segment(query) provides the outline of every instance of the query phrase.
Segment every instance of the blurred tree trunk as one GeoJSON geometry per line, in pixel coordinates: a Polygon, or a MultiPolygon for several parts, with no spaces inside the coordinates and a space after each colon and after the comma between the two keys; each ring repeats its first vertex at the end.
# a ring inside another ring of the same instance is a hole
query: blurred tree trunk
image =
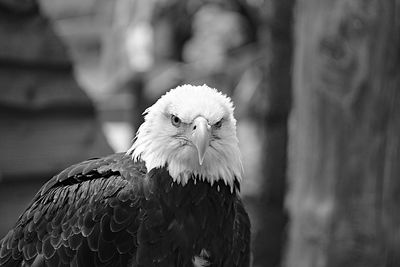
{"type": "Polygon", "coordinates": [[[290,121],[289,141],[290,189],[287,200],[291,218],[289,243],[287,253],[286,266],[295,267],[333,266],[352,267],[400,266],[400,89],[400,0],[375,1],[368,0],[300,0],[297,7],[295,37],[296,44],[293,82],[294,86],[293,111],[290,121]]]}
{"type": "Polygon", "coordinates": [[[287,137],[287,123],[291,100],[291,79],[292,45],[292,17],[294,1],[287,1],[271,0],[263,2],[263,6],[259,7],[258,37],[261,51],[263,55],[259,67],[262,77],[252,105],[253,112],[252,117],[256,119],[261,139],[262,150],[261,157],[261,177],[256,183],[258,190],[251,195],[245,196],[244,200],[250,210],[253,234],[252,239],[253,267],[275,267],[280,265],[285,239],[285,229],[287,221],[287,216],[283,206],[286,189],[287,137]]]}

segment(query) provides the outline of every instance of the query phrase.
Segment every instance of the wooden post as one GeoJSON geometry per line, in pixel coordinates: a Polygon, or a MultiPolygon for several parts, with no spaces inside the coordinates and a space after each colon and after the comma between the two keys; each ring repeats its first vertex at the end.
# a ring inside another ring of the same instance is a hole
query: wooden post
{"type": "Polygon", "coordinates": [[[42,14],[37,1],[28,1],[21,3],[0,0],[0,155],[0,180],[30,179],[34,176],[51,175],[71,164],[91,157],[104,155],[113,152],[106,141],[95,113],[95,109],[91,101],[75,80],[73,76],[73,66],[64,44],[54,32],[50,21],[42,14]]]}
{"type": "Polygon", "coordinates": [[[287,197],[287,204],[291,219],[285,266],[292,267],[336,266],[353,267],[400,266],[400,75],[400,0],[300,0],[297,4],[295,24],[294,95],[289,132],[289,161],[290,191],[287,197]]]}
{"type": "MultiPolygon", "coordinates": [[[[292,40],[292,21],[294,1],[271,0],[262,2],[255,13],[259,15],[259,21],[257,22],[258,36],[261,58],[255,65],[259,64],[258,71],[262,74],[259,85],[253,97],[249,111],[252,120],[256,121],[257,132],[259,133],[261,150],[260,157],[260,175],[250,176],[246,178],[255,185],[256,190],[246,193],[248,186],[244,183],[244,200],[249,210],[252,226],[252,243],[253,267],[275,267],[280,266],[284,246],[287,215],[284,209],[284,201],[286,189],[287,149],[287,123],[291,102],[291,88],[292,40]]],[[[249,90],[248,87],[241,90],[249,90]]],[[[258,160],[253,158],[252,161],[258,160]]]]}

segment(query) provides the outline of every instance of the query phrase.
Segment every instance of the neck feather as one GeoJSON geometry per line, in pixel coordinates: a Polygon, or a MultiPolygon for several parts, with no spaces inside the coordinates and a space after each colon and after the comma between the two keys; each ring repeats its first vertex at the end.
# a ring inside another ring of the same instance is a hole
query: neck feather
{"type": "Polygon", "coordinates": [[[132,156],[133,160],[137,161],[142,160],[145,162],[147,170],[149,171],[155,168],[160,168],[167,167],[168,171],[174,182],[184,185],[193,177],[197,177],[202,180],[207,181],[212,185],[219,180],[223,180],[225,184],[229,186],[233,192],[235,185],[235,180],[241,182],[243,171],[237,139],[235,135],[233,142],[218,143],[217,147],[208,147],[202,166],[198,163],[197,152],[192,146],[185,146],[171,147],[167,140],[163,140],[163,136],[152,136],[148,134],[144,134],[143,128],[138,131],[136,139],[132,146],[127,153],[132,156]]]}

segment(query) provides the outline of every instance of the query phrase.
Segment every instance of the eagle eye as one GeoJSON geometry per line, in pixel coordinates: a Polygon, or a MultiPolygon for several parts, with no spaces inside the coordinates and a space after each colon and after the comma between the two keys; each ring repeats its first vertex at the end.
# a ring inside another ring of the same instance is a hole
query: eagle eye
{"type": "Polygon", "coordinates": [[[216,128],[220,128],[222,125],[223,119],[220,120],[214,124],[215,129],[216,128]]]}
{"type": "Polygon", "coordinates": [[[173,126],[178,127],[181,125],[181,119],[178,117],[174,115],[171,115],[171,122],[173,126]]]}

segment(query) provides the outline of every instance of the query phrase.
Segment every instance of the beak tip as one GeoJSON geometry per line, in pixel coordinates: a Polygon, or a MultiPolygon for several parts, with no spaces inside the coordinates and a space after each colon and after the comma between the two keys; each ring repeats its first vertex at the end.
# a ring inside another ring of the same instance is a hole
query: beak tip
{"type": "Polygon", "coordinates": [[[201,167],[204,161],[204,155],[200,155],[200,153],[198,159],[199,157],[199,164],[201,167]]]}

